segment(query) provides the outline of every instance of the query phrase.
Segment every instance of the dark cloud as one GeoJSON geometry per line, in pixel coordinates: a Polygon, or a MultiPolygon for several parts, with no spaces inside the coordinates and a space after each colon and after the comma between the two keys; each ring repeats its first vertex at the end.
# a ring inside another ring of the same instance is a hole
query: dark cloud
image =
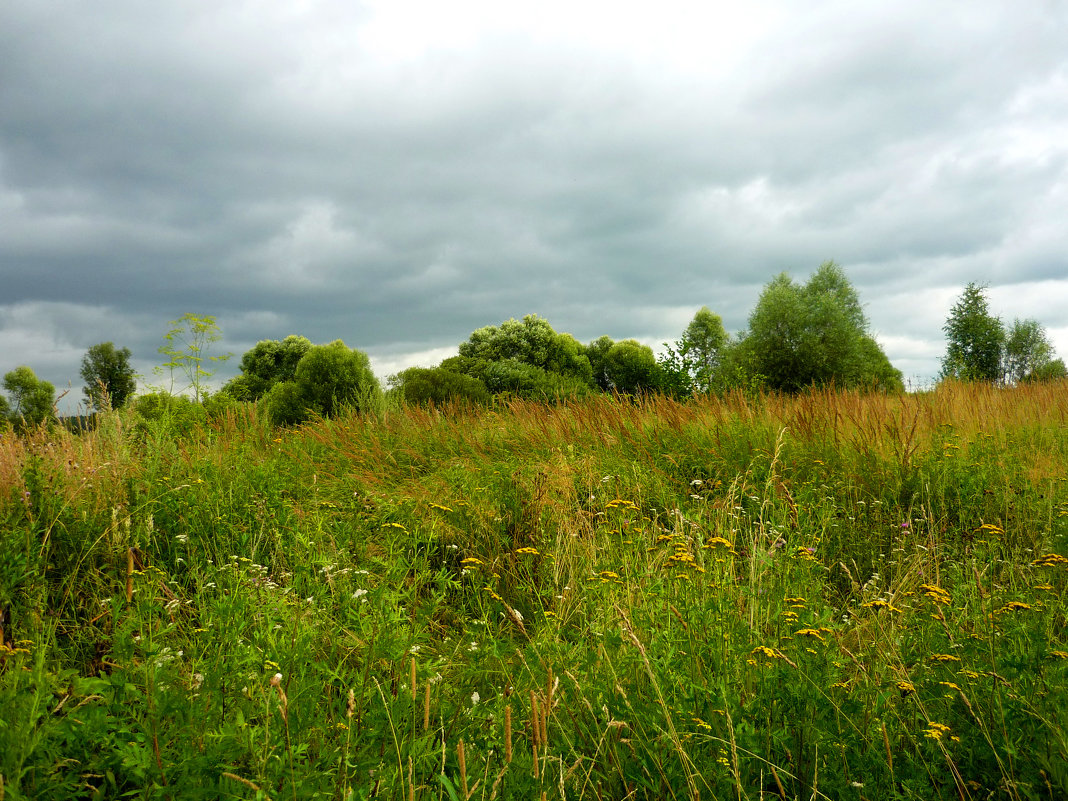
{"type": "Polygon", "coordinates": [[[370,351],[381,373],[415,360],[437,361],[475,328],[535,311],[581,339],[636,336],[654,345],[677,337],[698,306],[710,305],[733,331],[742,328],[763,284],[782,269],[802,278],[828,257],[845,265],[890,356],[910,377],[936,373],[945,314],[966,281],[987,281],[1006,316],[1037,316],[1068,352],[1068,236],[1062,222],[1068,188],[1068,19],[1061,3],[973,3],[965,16],[949,3],[904,2],[876,9],[825,0],[794,14],[769,1],[730,12],[714,5],[671,0],[651,16],[597,2],[519,6],[464,0],[447,8],[416,3],[184,4],[105,0],[92,6],[12,0],[0,12],[0,368],[26,363],[57,384],[76,383],[81,354],[93,343],[110,339],[133,350],[140,370],[150,371],[166,322],[188,311],[216,316],[227,338],[221,345],[239,354],[260,339],[301,333],[319,342],[342,338],[370,351]]]}

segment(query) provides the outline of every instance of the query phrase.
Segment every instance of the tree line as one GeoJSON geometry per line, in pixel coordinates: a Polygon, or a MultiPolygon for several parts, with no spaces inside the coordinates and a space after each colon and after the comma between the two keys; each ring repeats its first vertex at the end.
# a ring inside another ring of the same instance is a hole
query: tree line
{"type": "MultiPolygon", "coordinates": [[[[411,367],[389,377],[386,391],[410,404],[485,403],[498,396],[553,400],[607,392],[626,394],[660,393],[680,397],[737,390],[766,390],[790,393],[825,386],[892,393],[904,391],[903,379],[872,335],[858,295],[840,266],[826,261],[802,284],[781,273],[765,286],[742,332],[727,334],[720,316],[703,306],[676,342],[668,343],[660,356],[634,339],[613,340],[605,335],[584,345],[535,314],[475,330],[454,355],[434,367],[411,367]]],[[[222,337],[213,317],[188,314],[172,323],[158,352],[166,359],[155,372],[169,383],[136,397],[137,410],[148,419],[193,406],[251,402],[260,403],[274,424],[293,425],[315,416],[332,416],[343,406],[366,409],[380,402],[384,394],[366,354],[338,340],[317,346],[301,335],[260,342],[241,357],[239,374],[213,395],[206,390],[216,364],[230,357],[209,352],[222,337]]],[[[1065,362],[1056,358],[1044,328],[1035,319],[1017,320],[1008,328],[989,309],[985,286],[969,283],[952,309],[943,329],[948,340],[940,377],[1007,385],[1066,377],[1065,362]]],[[[86,405],[93,413],[124,406],[135,397],[137,381],[128,350],[107,342],[90,347],[80,367],[86,405]]],[[[36,425],[55,418],[55,389],[22,365],[2,378],[7,397],[0,395],[0,418],[17,427],[36,425]]]]}

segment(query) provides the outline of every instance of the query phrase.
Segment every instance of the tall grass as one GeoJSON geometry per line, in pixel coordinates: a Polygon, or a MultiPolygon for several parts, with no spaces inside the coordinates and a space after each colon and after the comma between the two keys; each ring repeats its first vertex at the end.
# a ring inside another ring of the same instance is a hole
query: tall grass
{"type": "Polygon", "coordinates": [[[1068,388],[1062,383],[1006,389],[947,384],[928,394],[893,397],[826,391],[791,397],[592,399],[557,406],[517,401],[494,408],[381,409],[284,431],[271,430],[251,409],[233,409],[179,437],[165,419],[149,424],[116,414],[82,437],[42,429],[22,438],[0,434],[0,606],[4,611],[0,682],[0,796],[7,798],[763,798],[1058,798],[1068,790],[1068,636],[1065,632],[1068,527],[1068,388]]]}

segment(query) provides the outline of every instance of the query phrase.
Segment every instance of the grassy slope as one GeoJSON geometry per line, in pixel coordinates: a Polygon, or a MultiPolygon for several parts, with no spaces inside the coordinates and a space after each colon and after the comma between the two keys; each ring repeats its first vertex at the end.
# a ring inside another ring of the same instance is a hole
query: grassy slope
{"type": "Polygon", "coordinates": [[[893,398],[823,393],[788,399],[629,403],[602,398],[563,408],[521,403],[486,412],[392,412],[372,421],[349,417],[278,434],[241,412],[187,438],[116,417],[92,435],[0,439],[0,602],[6,610],[0,672],[0,773],[7,798],[119,797],[438,798],[473,798],[760,798],[762,792],[794,798],[1047,798],[1068,794],[1068,638],[1065,628],[1068,534],[1068,388],[1061,384],[1006,390],[949,385],[930,395],[893,398]]]}

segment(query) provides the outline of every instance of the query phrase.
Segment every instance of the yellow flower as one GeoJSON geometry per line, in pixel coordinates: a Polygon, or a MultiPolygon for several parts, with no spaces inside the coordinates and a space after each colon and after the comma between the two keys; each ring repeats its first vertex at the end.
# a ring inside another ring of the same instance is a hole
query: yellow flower
{"type": "Polygon", "coordinates": [[[445,512],[450,512],[454,511],[449,507],[437,503],[432,502],[428,505],[431,507],[445,512]]]}
{"type": "Polygon", "coordinates": [[[1033,607],[1026,603],[1017,601],[1010,601],[998,611],[1001,612],[1014,611],[1029,610],[1033,607]]]}
{"type": "Polygon", "coordinates": [[[938,605],[949,605],[951,602],[951,596],[947,591],[940,587],[923,583],[920,588],[924,591],[924,595],[938,605]]]}
{"type": "Polygon", "coordinates": [[[931,661],[946,662],[961,662],[960,658],[956,656],[948,654],[935,654],[930,657],[931,661]]]}
{"type": "Polygon", "coordinates": [[[1052,553],[1041,556],[1032,562],[1032,566],[1048,567],[1052,567],[1060,565],[1068,565],[1068,558],[1056,553],[1052,553]]]}
{"type": "Polygon", "coordinates": [[[924,736],[939,741],[950,731],[950,727],[947,725],[935,722],[928,722],[927,728],[924,732],[924,736]]]}
{"type": "Polygon", "coordinates": [[[540,555],[539,551],[535,548],[531,547],[524,547],[517,549],[516,554],[536,555],[540,555]]]}
{"type": "Polygon", "coordinates": [[[798,636],[814,637],[824,643],[824,638],[818,629],[804,628],[794,633],[798,636]]]}

